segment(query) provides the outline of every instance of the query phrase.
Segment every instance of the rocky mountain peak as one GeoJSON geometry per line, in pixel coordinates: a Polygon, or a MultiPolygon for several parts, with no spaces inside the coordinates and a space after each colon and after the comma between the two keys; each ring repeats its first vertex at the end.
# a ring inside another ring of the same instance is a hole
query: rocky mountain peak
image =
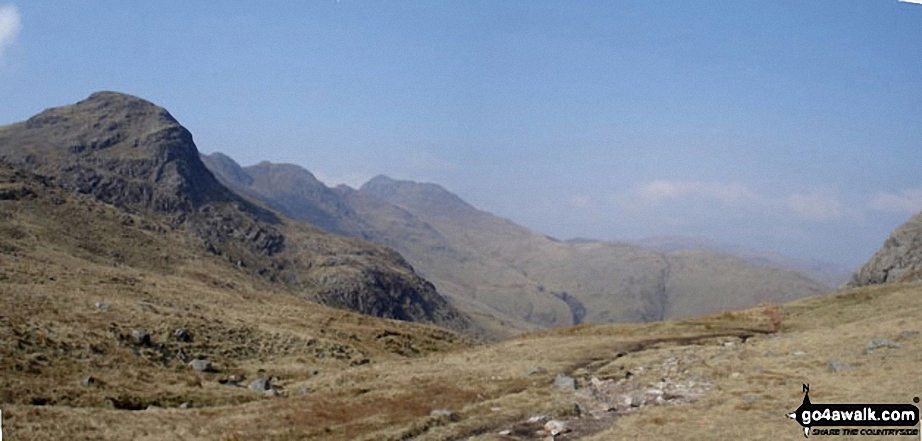
{"type": "Polygon", "coordinates": [[[21,123],[0,127],[0,156],[15,163],[22,163],[38,174],[51,177],[64,187],[96,196],[101,200],[125,207],[151,209],[160,212],[176,212],[198,208],[210,202],[237,200],[235,196],[217,182],[199,158],[191,133],[182,126],[163,108],[135,96],[114,92],[98,92],[75,104],[48,109],[21,123]]]}

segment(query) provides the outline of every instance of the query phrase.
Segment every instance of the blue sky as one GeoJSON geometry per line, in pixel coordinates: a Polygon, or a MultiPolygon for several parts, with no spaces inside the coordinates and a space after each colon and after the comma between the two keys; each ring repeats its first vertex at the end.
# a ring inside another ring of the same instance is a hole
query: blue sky
{"type": "Polygon", "coordinates": [[[78,101],[96,90],[117,90],[141,96],[168,108],[193,134],[202,152],[223,151],[246,165],[264,160],[302,164],[327,183],[356,185],[377,174],[440,183],[477,206],[553,236],[631,239],[660,235],[691,235],[855,266],[866,260],[892,229],[922,209],[922,46],[922,6],[889,0],[693,1],[458,1],[185,2],[181,1],[107,2],[0,1],[0,124],[21,120],[49,106],[78,101]]]}

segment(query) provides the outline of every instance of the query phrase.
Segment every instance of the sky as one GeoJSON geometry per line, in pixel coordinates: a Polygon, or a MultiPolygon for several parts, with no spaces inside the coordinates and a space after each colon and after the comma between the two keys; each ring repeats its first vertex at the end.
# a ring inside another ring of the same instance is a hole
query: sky
{"type": "Polygon", "coordinates": [[[356,186],[376,174],[441,184],[474,205],[554,237],[635,240],[651,236],[695,236],[855,267],[868,259],[891,231],[922,207],[922,5],[894,0],[657,1],[270,1],[266,2],[106,1],[0,1],[0,125],[23,120],[45,108],[79,101],[96,90],[115,90],[140,96],[167,108],[192,133],[201,152],[222,151],[246,166],[263,160],[300,164],[326,183],[356,186]]]}

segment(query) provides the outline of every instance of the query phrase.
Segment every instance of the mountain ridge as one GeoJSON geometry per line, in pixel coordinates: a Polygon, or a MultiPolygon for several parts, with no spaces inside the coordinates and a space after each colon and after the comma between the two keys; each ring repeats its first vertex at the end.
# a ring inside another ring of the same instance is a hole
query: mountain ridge
{"type": "MultiPolygon", "coordinates": [[[[630,244],[593,241],[571,243],[554,239],[474,207],[438,184],[396,180],[382,175],[374,178],[358,189],[340,186],[333,189],[356,216],[361,228],[345,232],[394,247],[425,277],[435,283],[439,290],[484,326],[502,334],[503,327],[515,322],[519,332],[535,327],[551,327],[585,322],[619,322],[654,320],[748,306],[761,302],[776,302],[824,292],[829,288],[791,270],[749,263],[735,257],[711,252],[662,253],[630,244]],[[720,297],[712,293],[731,290],[732,294],[720,297]],[[710,267],[707,261],[722,268],[710,267]],[[734,280],[737,274],[745,280],[734,280]]],[[[284,212],[284,207],[274,198],[271,179],[266,179],[258,186],[264,202],[284,212]]],[[[299,205],[323,208],[310,198],[302,198],[299,205]]],[[[247,192],[247,180],[238,180],[232,187],[247,192]]]]}

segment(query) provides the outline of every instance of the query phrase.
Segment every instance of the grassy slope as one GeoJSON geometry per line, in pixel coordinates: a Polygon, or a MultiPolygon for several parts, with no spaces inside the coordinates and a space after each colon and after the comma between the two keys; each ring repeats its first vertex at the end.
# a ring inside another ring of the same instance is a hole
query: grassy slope
{"type": "MultiPolygon", "coordinates": [[[[529,335],[494,344],[475,346],[454,334],[429,327],[360,316],[303,302],[217,258],[193,251],[184,235],[166,231],[150,220],[129,216],[109,206],[50,189],[38,198],[17,196],[2,203],[0,306],[0,376],[5,432],[12,439],[408,439],[539,439],[525,419],[538,413],[565,420],[573,431],[557,439],[634,439],[638,437],[690,439],[755,439],[800,438],[799,426],[782,415],[799,405],[801,382],[811,383],[814,402],[907,402],[922,391],[911,389],[922,354],[922,336],[899,338],[901,331],[918,330],[917,319],[922,313],[922,286],[907,285],[861,288],[784,305],[778,311],[783,324],[775,334],[762,308],[699,318],[642,325],[586,325],[529,335]],[[694,402],[578,417],[575,404],[594,412],[600,401],[553,387],[553,376],[560,372],[576,376],[584,392],[591,377],[608,380],[616,392],[643,390],[663,377],[706,385],[703,397],[694,402]],[[222,372],[198,375],[175,361],[165,363],[155,348],[135,348],[119,337],[141,326],[169,348],[209,357],[222,372]],[[219,385],[217,380],[230,374],[252,378],[261,367],[280,378],[281,398],[219,385]],[[896,339],[903,347],[863,354],[864,344],[875,338],[896,339]],[[171,342],[168,334],[181,325],[196,334],[193,343],[171,342]],[[835,358],[855,369],[832,374],[827,366],[835,358]],[[82,387],[79,380],[89,374],[100,379],[99,386],[82,387]],[[154,404],[164,408],[139,412],[111,407],[144,407],[154,404]],[[453,417],[429,416],[433,409],[453,410],[453,417]],[[108,312],[93,309],[97,300],[112,304],[108,312]],[[543,366],[548,372],[528,376],[530,366],[543,366]],[[176,409],[178,403],[192,401],[193,409],[176,409]],[[515,430],[512,438],[498,435],[504,429],[515,430]]],[[[5,183],[0,194],[21,195],[23,186],[5,183]]]]}

